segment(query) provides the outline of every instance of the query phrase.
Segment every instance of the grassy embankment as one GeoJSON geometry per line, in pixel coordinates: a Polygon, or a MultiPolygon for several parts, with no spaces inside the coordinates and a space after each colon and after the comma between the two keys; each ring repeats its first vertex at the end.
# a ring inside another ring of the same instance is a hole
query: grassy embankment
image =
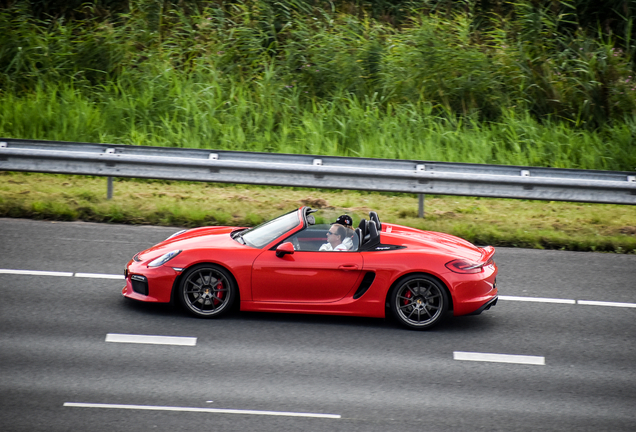
{"type": "Polygon", "coordinates": [[[417,218],[418,205],[416,196],[406,194],[388,194],[323,190],[175,182],[119,180],[115,182],[113,200],[106,200],[105,179],[71,176],[13,173],[0,173],[0,216],[61,220],[80,220],[102,222],[178,226],[227,225],[252,226],[304,204],[321,210],[317,219],[328,223],[344,212],[353,215],[355,224],[371,210],[377,210],[384,221],[430,230],[452,233],[479,244],[535,248],[632,253],[636,252],[636,210],[629,206],[436,196],[427,196],[425,203],[426,215],[424,219],[417,218]]]}
{"type": "MultiPolygon", "coordinates": [[[[402,13],[399,25],[342,9],[331,12],[301,2],[273,3],[262,1],[222,6],[201,0],[182,7],[166,2],[131,2],[127,15],[85,12],[83,21],[53,19],[35,20],[23,6],[0,10],[0,136],[23,138],[241,150],[633,171],[636,166],[636,89],[633,82],[634,46],[630,19],[622,23],[626,30],[612,35],[578,24],[575,10],[561,1],[562,13],[526,0],[509,4],[505,15],[483,14],[469,7],[446,13],[421,9],[402,13]]],[[[312,197],[323,197],[333,212],[360,207],[376,208],[389,221],[454,233],[479,243],[589,250],[634,251],[635,211],[629,207],[436,197],[426,200],[430,213],[424,222],[415,218],[415,198],[396,195],[171,184],[121,181],[113,202],[103,200],[103,179],[4,174],[0,196],[0,214],[5,216],[187,225],[232,223],[250,225],[279,213],[279,202],[289,209],[312,197]],[[196,203],[204,195],[206,204],[196,203]]]]}

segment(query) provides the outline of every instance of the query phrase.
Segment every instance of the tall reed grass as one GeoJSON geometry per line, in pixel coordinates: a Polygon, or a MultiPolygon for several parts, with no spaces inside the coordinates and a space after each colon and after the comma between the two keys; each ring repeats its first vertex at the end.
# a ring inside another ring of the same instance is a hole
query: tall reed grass
{"type": "Polygon", "coordinates": [[[176,2],[130,0],[122,12],[112,14],[83,12],[83,20],[37,17],[27,1],[18,1],[0,11],[0,136],[44,139],[353,156],[625,170],[636,168],[636,87],[633,80],[634,41],[572,25],[579,20],[572,2],[564,2],[564,13],[555,14],[548,4],[530,1],[504,2],[515,13],[477,14],[478,1],[465,1],[465,8],[403,10],[398,26],[389,19],[376,19],[342,3],[332,10],[299,0],[283,2],[260,0],[225,3],[197,1],[182,5],[176,2]]]}

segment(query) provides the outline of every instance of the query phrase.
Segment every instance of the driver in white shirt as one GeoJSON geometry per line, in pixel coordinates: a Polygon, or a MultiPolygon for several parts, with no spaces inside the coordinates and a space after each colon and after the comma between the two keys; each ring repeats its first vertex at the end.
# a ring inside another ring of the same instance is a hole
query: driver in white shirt
{"type": "Polygon", "coordinates": [[[353,246],[353,240],[354,232],[352,228],[353,222],[352,218],[348,215],[345,214],[338,217],[336,221],[332,223],[328,235],[328,243],[322,245],[319,250],[322,251],[336,251],[351,250],[353,246]]]}
{"type": "Polygon", "coordinates": [[[343,242],[347,237],[347,229],[343,225],[337,224],[332,224],[326,234],[327,236],[327,242],[320,247],[319,251],[346,251],[350,249],[343,242]]]}

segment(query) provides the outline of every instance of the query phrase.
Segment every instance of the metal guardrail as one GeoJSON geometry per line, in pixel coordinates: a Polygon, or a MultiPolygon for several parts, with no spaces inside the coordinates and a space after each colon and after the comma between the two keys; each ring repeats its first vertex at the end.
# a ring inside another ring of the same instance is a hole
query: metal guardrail
{"type": "MultiPolygon", "coordinates": [[[[305,187],[331,188],[353,190],[384,191],[424,194],[456,195],[507,198],[636,205],[636,173],[603,171],[420,161],[283,154],[195,149],[43,141],[0,138],[0,170],[121,177],[305,187]]],[[[420,198],[420,213],[424,204],[420,198]]]]}

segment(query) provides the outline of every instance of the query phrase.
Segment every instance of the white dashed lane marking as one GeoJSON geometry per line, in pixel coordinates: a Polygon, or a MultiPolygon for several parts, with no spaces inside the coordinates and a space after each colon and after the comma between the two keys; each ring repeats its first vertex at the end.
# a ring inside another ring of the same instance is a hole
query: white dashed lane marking
{"type": "Polygon", "coordinates": [[[194,337],[159,336],[149,335],[117,334],[113,333],[110,333],[106,335],[106,342],[122,343],[145,344],[167,345],[188,346],[195,346],[198,338],[194,337]]]}
{"type": "Polygon", "coordinates": [[[453,356],[454,360],[487,362],[508,363],[520,364],[539,365],[545,365],[545,357],[541,356],[514,355],[506,354],[481,353],[475,352],[470,352],[454,351],[453,356]]]}
{"type": "Polygon", "coordinates": [[[88,408],[116,409],[135,410],[165,411],[190,412],[224,414],[259,415],[268,416],[305,417],[315,418],[334,419],[340,419],[342,415],[332,414],[310,413],[275,411],[246,410],[236,409],[220,409],[210,408],[188,407],[161,406],[139,405],[104,404],[67,402],[62,405],[65,407],[88,408]]]}

